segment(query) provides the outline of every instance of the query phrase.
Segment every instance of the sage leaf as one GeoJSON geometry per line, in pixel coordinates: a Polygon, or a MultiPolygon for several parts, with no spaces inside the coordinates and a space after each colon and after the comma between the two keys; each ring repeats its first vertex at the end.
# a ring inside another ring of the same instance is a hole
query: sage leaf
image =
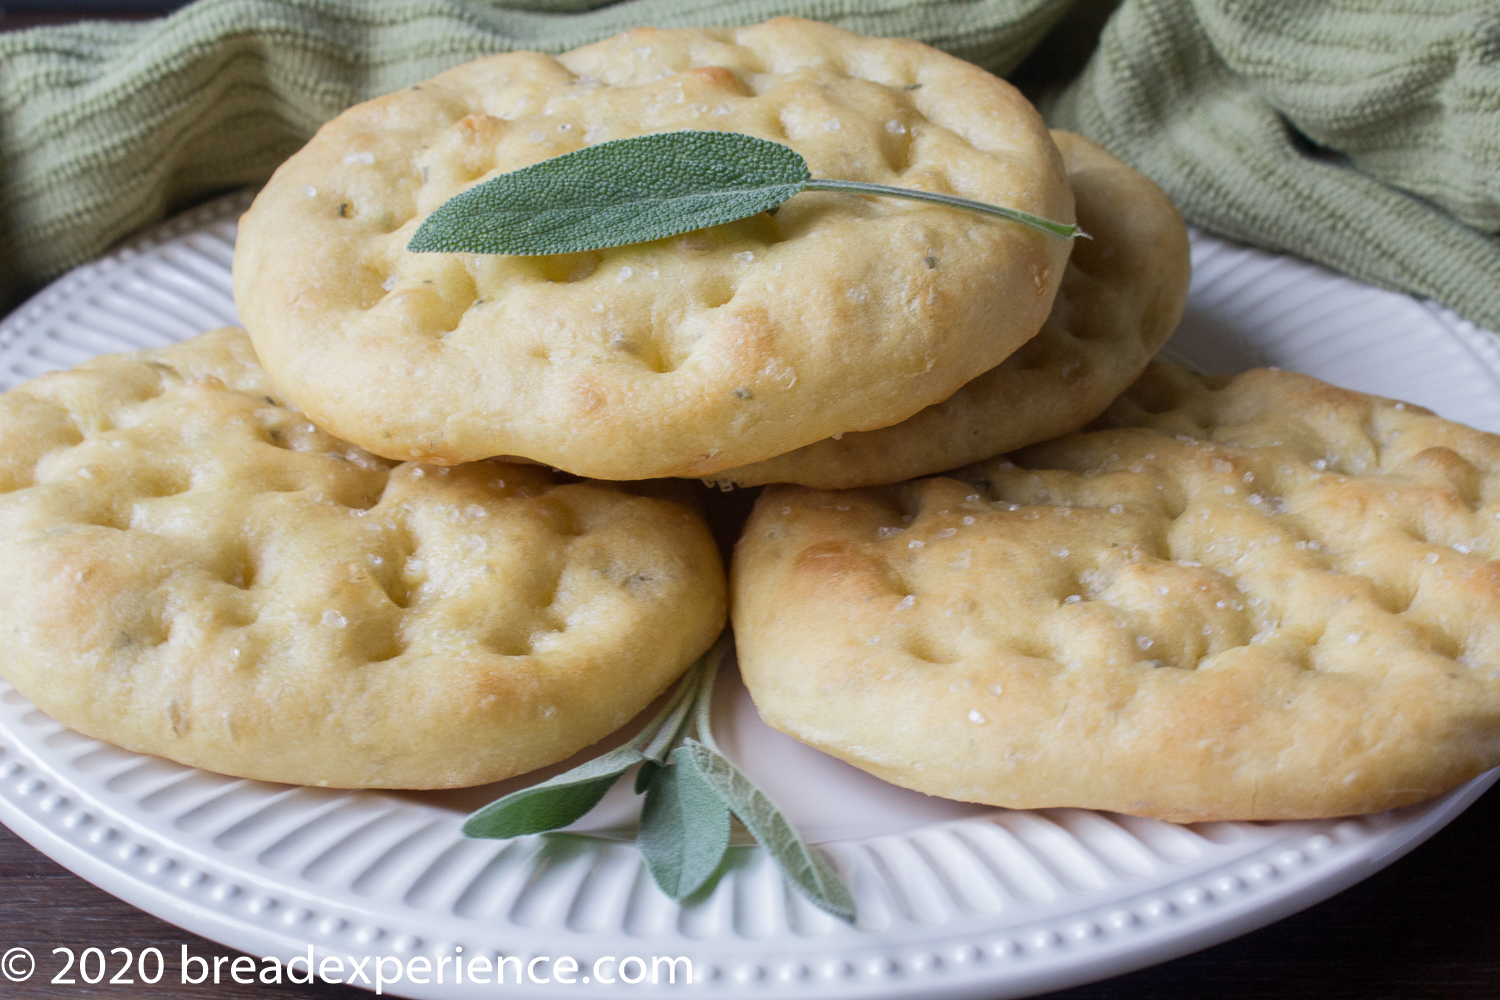
{"type": "Polygon", "coordinates": [[[505,839],[558,829],[577,821],[598,803],[623,773],[645,759],[638,747],[627,744],[540,784],[510,794],[482,808],[471,815],[462,827],[462,834],[472,838],[505,839]]]}
{"type": "Polygon", "coordinates": [[[637,843],[649,871],[663,892],[677,901],[688,897],[704,885],[719,868],[730,842],[730,811],[716,791],[699,772],[693,757],[684,753],[686,746],[673,751],[671,763],[653,770],[642,813],[637,843]]]}
{"type": "Polygon", "coordinates": [[[673,756],[673,763],[691,761],[700,776],[770,854],[795,887],[810,901],[830,914],[849,922],[855,920],[855,904],[847,886],[829,864],[803,842],[789,822],[769,798],[719,751],[689,737],[673,756]]]}
{"type": "Polygon", "coordinates": [[[801,191],[829,191],[924,201],[1003,218],[1062,239],[1088,235],[1078,228],[1014,209],[918,189],[837,179],[813,179],[805,159],[789,146],[740,133],[686,130],[631,137],[597,144],[497,176],[457,194],[424,219],[407,245],[408,251],[526,255],[563,254],[645,242],[745,218],[775,208],[801,191]]]}
{"type": "Polygon", "coordinates": [[[776,207],[798,192],[810,176],[806,161],[788,146],[735,132],[677,131],[621,139],[590,146],[492,178],[449,199],[423,221],[407,246],[412,252],[458,252],[525,255],[561,254],[645,242],[736,220],[776,207]]]}
{"type": "Polygon", "coordinates": [[[592,809],[625,771],[642,762],[654,766],[666,761],[696,707],[696,697],[709,671],[717,666],[728,647],[727,635],[690,667],[664,707],[635,737],[620,747],[539,784],[512,793],[472,813],[462,828],[463,835],[474,838],[503,839],[555,830],[575,822],[592,809]]]}

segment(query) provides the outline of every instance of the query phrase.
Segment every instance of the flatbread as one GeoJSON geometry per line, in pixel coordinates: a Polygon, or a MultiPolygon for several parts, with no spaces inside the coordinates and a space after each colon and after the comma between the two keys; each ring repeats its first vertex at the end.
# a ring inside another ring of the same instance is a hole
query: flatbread
{"type": "Polygon", "coordinates": [[[840,493],[776,486],[762,495],[734,557],[731,612],[746,683],[767,723],[892,782],[936,795],[1015,808],[1082,806],[1183,821],[1311,818],[1380,810],[1427,799],[1500,763],[1500,563],[1500,439],[1404,405],[1273,369],[1208,381],[1179,368],[1156,364],[1094,428],[941,478],[840,493]]]}
{"type": "Polygon", "coordinates": [[[29,383],[0,397],[0,628],[6,642],[0,672],[40,709],[80,732],[138,751],[233,775],[283,782],[344,787],[442,788],[490,782],[558,761],[611,732],[641,710],[711,643],[723,622],[725,585],[718,555],[700,516],[683,506],[588,482],[568,482],[542,468],[486,462],[447,468],[388,463],[316,429],[272,388],[242,331],[224,329],[167,349],[107,357],[29,383]]]}
{"type": "Polygon", "coordinates": [[[949,192],[1070,223],[1074,210],[1059,154],[1038,114],[1013,87],[970,64],[912,41],[865,38],[819,22],[785,18],[743,29],[639,30],[556,57],[527,52],[490,56],[343,113],[278,170],[242,221],[234,266],[236,303],[263,362],[279,387],[320,426],[381,456],[448,464],[510,454],[599,479],[700,476],[779,455],[839,432],[888,426],[944,398],[1009,355],[1042,326],[1065,266],[1069,242],[1008,222],[925,203],[833,193],[800,194],[772,213],[656,242],[570,255],[534,257],[406,252],[417,226],[452,195],[495,175],[604,140],[683,129],[735,131],[789,144],[806,157],[814,175],[949,192]]]}
{"type": "Polygon", "coordinates": [[[1184,222],[1164,193],[1148,178],[1120,162],[1096,144],[1070,133],[1054,131],[1076,200],[1078,222],[1093,239],[1076,241],[1050,315],[1038,333],[998,366],[970,381],[948,398],[893,426],[831,437],[775,458],[717,474],[709,480],[718,485],[750,486],[778,482],[833,489],[898,482],[951,469],[1075,430],[1092,420],[1141,374],[1147,363],[1175,329],[1184,308],[1191,272],[1189,246],[1184,222]]]}

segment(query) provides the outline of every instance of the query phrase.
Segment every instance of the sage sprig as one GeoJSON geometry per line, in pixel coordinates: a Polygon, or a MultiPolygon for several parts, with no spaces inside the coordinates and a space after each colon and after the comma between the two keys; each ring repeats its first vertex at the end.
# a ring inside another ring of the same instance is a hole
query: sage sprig
{"type": "Polygon", "coordinates": [[[919,200],[1002,218],[1062,239],[1085,235],[1079,227],[1050,220],[1020,210],[917,189],[846,180],[813,178],[806,160],[789,146],[740,133],[686,130],[638,136],[596,144],[491,178],[450,198],[424,220],[408,243],[408,251],[526,255],[563,254],[645,242],[742,219],[777,207],[801,191],[824,191],[919,200]]]}
{"type": "Polygon", "coordinates": [[[721,752],[711,733],[711,713],[714,681],[730,643],[728,633],[685,674],[669,701],[648,725],[626,744],[538,785],[511,794],[473,813],[462,827],[466,837],[502,839],[559,829],[584,816],[629,768],[639,766],[634,791],[646,794],[637,841],[647,868],[660,888],[673,899],[682,900],[708,884],[720,870],[729,845],[731,815],[735,816],[768,852],[796,888],[814,904],[843,920],[855,919],[854,899],[836,871],[802,840],[773,802],[721,752]]]}
{"type": "Polygon", "coordinates": [[[705,681],[695,709],[697,740],[687,738],[673,754],[673,764],[691,764],[703,782],[713,789],[741,822],[769,853],[797,889],[818,906],[842,919],[852,921],[855,916],[854,900],[847,887],[834,869],[806,844],[772,801],[724,755],[713,738],[710,724],[712,691],[715,675],[710,673],[705,681]]]}

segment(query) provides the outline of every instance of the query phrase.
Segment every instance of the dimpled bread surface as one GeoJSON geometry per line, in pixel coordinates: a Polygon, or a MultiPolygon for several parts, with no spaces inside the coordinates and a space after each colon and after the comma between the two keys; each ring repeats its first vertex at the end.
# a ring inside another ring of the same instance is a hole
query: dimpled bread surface
{"type": "Polygon", "coordinates": [[[388,463],[316,429],[271,386],[242,331],[224,329],[174,347],[97,359],[69,372],[46,375],[0,397],[0,630],[7,647],[0,669],[21,693],[66,726],[118,745],[227,774],[313,786],[433,788],[488,783],[560,760],[615,730],[643,708],[710,644],[723,623],[725,586],[717,551],[699,515],[685,507],[595,483],[567,482],[539,467],[486,462],[447,468],[388,463]]]}
{"type": "Polygon", "coordinates": [[[1500,564],[1500,438],[1440,419],[1424,410],[1271,369],[1207,381],[1180,368],[1156,364],[1093,428],[946,476],[891,487],[835,492],[776,487],[762,495],[734,558],[731,610],[746,683],[767,723],[886,779],[934,795],[1010,807],[1090,807],[1177,820],[1313,818],[1379,810],[1427,799],[1500,763],[1500,564]]]}
{"type": "Polygon", "coordinates": [[[1057,130],[1052,134],[1065,160],[1081,226],[1093,239],[1076,241],[1051,312],[1041,331],[1002,363],[963,386],[953,396],[893,426],[826,439],[772,459],[717,474],[710,482],[747,486],[779,482],[831,489],[897,482],[947,470],[1069,432],[1093,419],[1133,382],[1176,327],[1185,304],[1191,271],[1187,229],[1169,199],[1155,184],[1090,141],[1057,130]]]}
{"type": "Polygon", "coordinates": [[[455,194],[494,176],[605,140],[684,129],[734,131],[788,144],[806,158],[815,177],[860,180],[954,194],[1071,223],[1074,206],[1059,154],[1035,109],[1010,85],[961,60],[908,40],[866,38],[818,22],[785,18],[743,29],[639,30],[559,56],[520,52],[479,59],[416,86],[352,108],[329,123],[276,173],[242,220],[234,265],[236,302],[265,368],[292,401],[326,430],[385,457],[448,464],[500,455],[526,457],[573,473],[610,479],[705,475],[786,453],[834,434],[896,424],[1000,363],[1042,327],[1064,269],[1070,243],[1009,222],[926,203],[834,193],[801,193],[771,213],[655,242],[573,254],[538,257],[407,252],[405,246],[425,217],[455,194]]]}

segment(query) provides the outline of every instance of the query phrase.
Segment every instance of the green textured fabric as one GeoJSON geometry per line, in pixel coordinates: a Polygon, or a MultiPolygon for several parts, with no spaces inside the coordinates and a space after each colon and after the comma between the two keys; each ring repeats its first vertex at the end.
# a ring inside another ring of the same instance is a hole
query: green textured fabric
{"type": "Polygon", "coordinates": [[[1110,20],[1084,73],[1045,108],[1053,124],[1085,133],[1160,183],[1187,217],[1203,227],[1252,244],[1303,256],[1374,284],[1436,299],[1490,330],[1500,330],[1500,74],[1500,4],[1434,0],[1311,2],[1252,0],[1129,0],[1110,20]]]}
{"type": "MultiPolygon", "coordinates": [[[[325,120],[352,103],[401,87],[479,55],[520,48],[559,51],[640,24],[671,26],[750,23],[787,13],[819,18],[868,34],[915,37],[998,72],[1044,81],[1092,47],[1094,18],[1079,12],[1113,6],[1110,0],[516,0],[491,3],[437,0],[202,0],[166,19],[140,23],[74,25],[0,34],[0,307],[142,227],[211,193],[261,181],[325,120]]],[[[1500,241],[1500,6],[1488,3],[1258,0],[1127,0],[1114,12],[1083,72],[1043,101],[1051,122],[1090,135],[1161,183],[1195,223],[1253,244],[1294,252],[1378,284],[1436,298],[1489,328],[1500,327],[1500,241]]]]}

